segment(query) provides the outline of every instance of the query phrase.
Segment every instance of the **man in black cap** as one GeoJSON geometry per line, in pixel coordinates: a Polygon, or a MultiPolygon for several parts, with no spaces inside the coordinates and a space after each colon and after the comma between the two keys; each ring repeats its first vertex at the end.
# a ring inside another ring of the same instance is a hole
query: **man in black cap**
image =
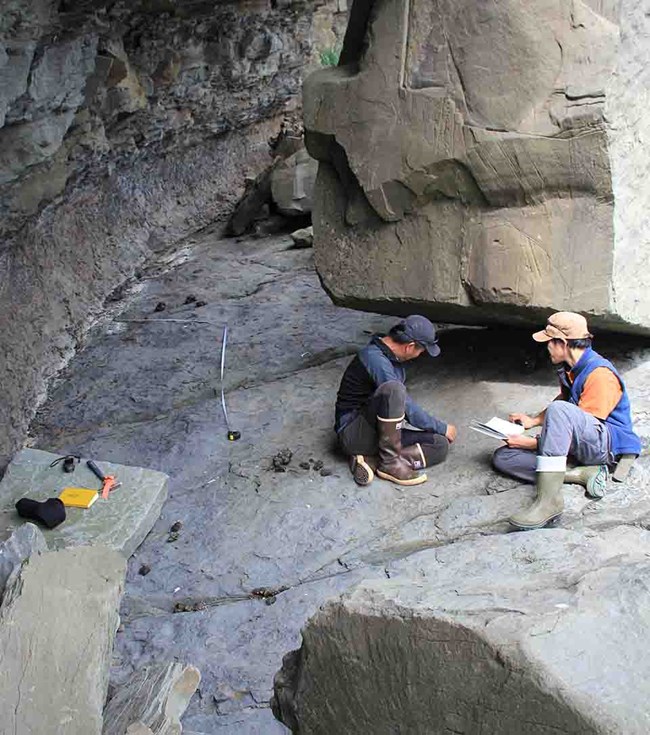
{"type": "Polygon", "coordinates": [[[427,413],[409,397],[405,387],[405,370],[402,364],[419,356],[426,350],[433,358],[440,354],[434,325],[422,315],[411,315],[394,326],[386,336],[374,335],[368,345],[359,351],[345,371],[337,394],[335,428],[341,448],[350,458],[350,465],[355,481],[360,485],[367,485],[373,480],[375,473],[381,478],[403,485],[417,485],[427,480],[426,475],[418,473],[426,467],[440,463],[446,458],[450,444],[456,437],[456,428],[427,413]],[[405,420],[417,430],[403,428],[405,420]]]}

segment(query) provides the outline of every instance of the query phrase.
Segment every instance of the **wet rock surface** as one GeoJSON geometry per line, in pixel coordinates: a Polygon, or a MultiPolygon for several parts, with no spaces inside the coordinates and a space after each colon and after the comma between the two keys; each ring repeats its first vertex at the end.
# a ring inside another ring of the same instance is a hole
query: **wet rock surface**
{"type": "MultiPolygon", "coordinates": [[[[33,440],[40,448],[158,469],[170,476],[169,497],[158,523],[130,561],[112,674],[116,686],[144,665],[177,659],[197,666],[203,679],[183,719],[185,730],[203,735],[224,732],[267,735],[286,731],[269,710],[273,676],[287,652],[300,646],[300,629],[322,604],[363,581],[366,586],[389,580],[414,554],[460,541],[497,544],[507,531],[506,516],[531,501],[532,489],[494,475],[488,464],[494,442],[466,429],[469,420],[517,410],[536,412],[556,395],[555,376],[526,333],[509,330],[447,329],[441,334],[442,357],[419,361],[408,369],[411,392],[427,409],[459,425],[459,436],[445,464],[430,471],[425,485],[404,489],[379,480],[362,489],[353,484],[345,460],[333,451],[333,404],[340,377],[351,355],[376,331],[386,330],[394,319],[334,307],[321,290],[309,250],[293,249],[290,238],[221,240],[207,229],[184,242],[183,247],[162,257],[123,293],[58,380],[32,428],[33,440]],[[231,427],[241,432],[239,441],[228,442],[218,393],[221,338],[225,322],[230,326],[224,383],[231,427]],[[281,455],[283,472],[274,471],[273,458],[281,455]],[[167,303],[164,312],[153,312],[159,301],[167,303]],[[197,309],[190,296],[207,303],[197,309]]],[[[613,487],[604,500],[591,503],[577,486],[566,486],[567,509],[561,526],[576,532],[603,533],[617,526],[646,524],[649,516],[646,457],[634,465],[628,484],[613,487]]],[[[598,347],[620,367],[628,382],[638,429],[646,447],[650,434],[650,374],[643,342],[599,336],[598,347]]]]}

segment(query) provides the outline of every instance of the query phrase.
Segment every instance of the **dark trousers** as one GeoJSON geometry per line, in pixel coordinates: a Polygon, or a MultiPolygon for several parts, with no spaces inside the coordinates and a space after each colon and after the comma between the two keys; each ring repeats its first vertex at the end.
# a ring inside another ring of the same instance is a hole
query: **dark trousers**
{"type": "MultiPolygon", "coordinates": [[[[406,390],[403,384],[398,381],[389,381],[379,386],[373,395],[359,410],[355,418],[338,433],[339,444],[347,455],[358,455],[373,456],[378,454],[378,417],[385,419],[401,419],[405,413],[406,390]]],[[[449,448],[449,442],[444,436],[428,431],[418,431],[403,428],[401,434],[403,447],[420,443],[428,466],[440,463],[446,459],[449,448]]]]}

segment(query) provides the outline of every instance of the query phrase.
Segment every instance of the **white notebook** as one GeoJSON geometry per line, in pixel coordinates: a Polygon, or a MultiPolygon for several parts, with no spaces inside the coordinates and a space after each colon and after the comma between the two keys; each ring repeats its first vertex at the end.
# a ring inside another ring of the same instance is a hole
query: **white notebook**
{"type": "Polygon", "coordinates": [[[469,428],[486,435],[499,440],[505,440],[508,436],[524,434],[525,428],[520,424],[513,423],[497,417],[493,417],[489,421],[482,423],[475,420],[471,422],[469,428]]]}

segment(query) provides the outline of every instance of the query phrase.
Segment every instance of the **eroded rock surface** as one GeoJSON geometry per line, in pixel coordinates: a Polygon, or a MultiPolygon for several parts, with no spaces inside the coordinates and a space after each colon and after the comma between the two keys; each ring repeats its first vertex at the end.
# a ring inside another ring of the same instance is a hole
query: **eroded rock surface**
{"type": "Polygon", "coordinates": [[[591,314],[592,322],[610,329],[648,332],[650,309],[644,264],[650,247],[648,201],[639,177],[650,168],[647,144],[650,126],[644,113],[650,91],[650,28],[641,3],[630,0],[609,3],[557,0],[486,2],[447,0],[356,0],[339,67],[318,71],[305,81],[304,104],[308,151],[321,161],[314,200],[316,263],[326,288],[337,303],[396,313],[408,312],[412,303],[435,318],[466,323],[529,322],[552,310],[567,309],[591,314]]]}
{"type": "MultiPolygon", "coordinates": [[[[395,320],[334,307],[323,293],[313,268],[311,250],[293,249],[289,238],[224,240],[206,230],[163,259],[128,290],[65,371],[32,429],[37,446],[155,468],[170,475],[170,497],[157,524],[130,562],[112,676],[116,687],[142,666],[174,659],[191,662],[201,671],[202,682],[183,719],[184,731],[201,734],[269,735],[286,731],[269,711],[273,677],[286,653],[300,647],[300,630],[321,605],[363,582],[364,589],[402,578],[416,610],[417,594],[439,589],[436,568],[424,564],[434,556],[452,565],[456,548],[467,548],[455,569],[459,579],[481,562],[474,575],[488,580],[490,559],[495,558],[494,577],[475,604],[479,621],[483,602],[492,594],[517,601],[517,566],[508,567],[518,535],[510,536],[504,518],[530,502],[533,489],[494,475],[488,464],[494,442],[465,428],[471,419],[507,414],[510,410],[537,411],[556,395],[555,377],[543,352],[536,353],[529,331],[453,329],[441,333],[442,356],[409,366],[409,389],[428,410],[459,425],[459,437],[446,464],[429,471],[429,482],[406,490],[379,480],[362,489],[353,484],[345,461],[333,451],[333,410],[339,379],[353,352],[367,341],[371,332],[386,330],[395,320]],[[232,427],[243,434],[238,442],[228,442],[218,394],[221,339],[225,322],[229,325],[225,386],[232,427]],[[273,457],[292,450],[284,472],[273,471],[273,457]],[[418,581],[418,568],[429,576],[418,581]],[[153,311],[164,300],[165,311],[153,311]]],[[[578,486],[565,487],[567,507],[560,529],[579,570],[627,569],[628,557],[642,542],[650,516],[646,456],[634,465],[628,484],[614,485],[603,501],[590,502],[578,486]],[[626,546],[605,552],[609,542],[626,546]]],[[[630,391],[636,424],[646,447],[650,434],[650,358],[643,342],[598,334],[597,346],[621,368],[630,391]]],[[[567,573],[549,540],[535,551],[540,579],[540,599],[556,595],[567,573]]],[[[541,609],[530,605],[532,623],[541,609]]]]}

